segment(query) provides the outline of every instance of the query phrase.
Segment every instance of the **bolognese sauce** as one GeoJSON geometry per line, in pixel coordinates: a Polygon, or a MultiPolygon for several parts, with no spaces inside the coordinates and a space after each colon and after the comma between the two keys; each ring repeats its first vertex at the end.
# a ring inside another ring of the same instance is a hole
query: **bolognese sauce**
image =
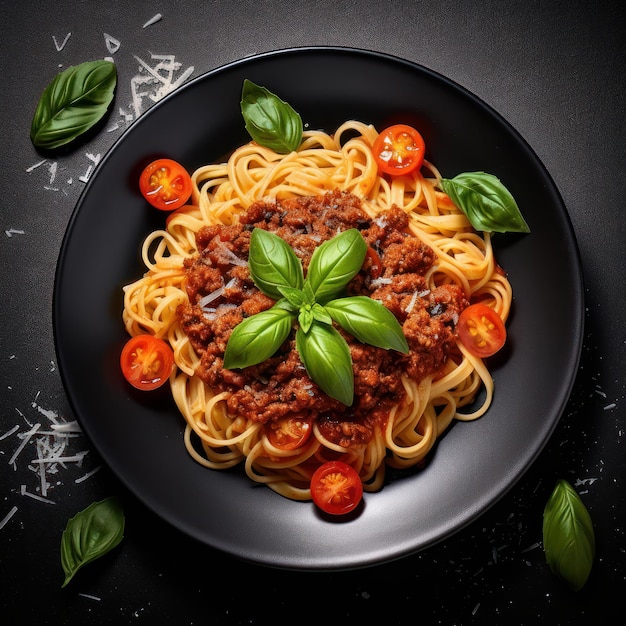
{"type": "Polygon", "coordinates": [[[404,398],[403,375],[417,381],[438,371],[455,348],[457,317],[469,303],[461,288],[451,283],[429,290],[424,276],[436,260],[433,250],[408,232],[408,216],[396,206],[372,218],[363,209],[359,198],[349,193],[336,191],[323,195],[254,203],[235,224],[204,226],[196,235],[197,255],[185,261],[186,289],[189,301],[179,306],[177,312],[183,328],[201,361],[195,374],[214,390],[230,392],[227,401],[228,413],[264,423],[295,413],[315,420],[322,434],[330,441],[345,448],[362,445],[371,440],[376,428],[384,425],[391,408],[404,398]],[[378,300],[393,313],[401,325],[410,349],[407,355],[361,343],[337,327],[350,347],[354,373],[355,397],[353,405],[348,407],[323,393],[308,376],[296,350],[294,336],[289,337],[273,357],[257,365],[237,370],[223,369],[223,359],[230,332],[245,318],[272,307],[274,301],[259,291],[252,280],[247,263],[251,232],[255,227],[271,231],[286,241],[301,260],[305,273],[315,248],[341,231],[357,227],[371,250],[359,272],[346,287],[348,295],[364,295],[378,300]]]}

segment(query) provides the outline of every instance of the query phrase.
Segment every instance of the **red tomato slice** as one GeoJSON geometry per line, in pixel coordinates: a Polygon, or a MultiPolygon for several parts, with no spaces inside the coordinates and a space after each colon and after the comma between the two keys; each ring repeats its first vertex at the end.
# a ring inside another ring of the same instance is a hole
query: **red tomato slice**
{"type": "Polygon", "coordinates": [[[273,446],[282,450],[292,450],[300,447],[305,444],[310,437],[312,432],[312,420],[296,415],[281,418],[274,420],[267,424],[266,429],[266,433],[269,440],[273,446]]]}
{"type": "Polygon", "coordinates": [[[143,171],[139,180],[139,185],[141,193],[150,204],[158,209],[166,211],[174,210],[184,205],[190,197],[192,192],[192,184],[190,175],[179,163],[173,160],[163,158],[150,163],[143,171]]]}
{"type": "Polygon", "coordinates": [[[365,269],[368,269],[370,274],[374,279],[379,278],[382,272],[382,262],[380,257],[377,251],[370,246],[368,246],[365,259],[364,264],[365,269]]]}
{"type": "Polygon", "coordinates": [[[487,305],[480,303],[469,305],[460,315],[457,328],[460,340],[470,353],[482,359],[493,355],[502,348],[506,340],[506,331],[504,323],[496,311],[487,305]]]}
{"type": "Polygon", "coordinates": [[[380,133],[373,144],[373,152],[379,171],[393,176],[408,174],[420,168],[424,160],[425,152],[425,143],[420,133],[413,127],[403,124],[397,124],[387,128],[380,133]]]}
{"type": "Polygon", "coordinates": [[[148,334],[131,337],[125,345],[121,353],[120,360],[121,368],[124,376],[129,383],[138,389],[147,391],[158,388],[168,380],[174,366],[174,355],[172,349],[165,341],[148,334]]]}
{"type": "Polygon", "coordinates": [[[363,493],[363,485],[358,473],[349,465],[341,461],[329,461],[320,466],[313,474],[310,487],[313,501],[322,511],[334,515],[340,515],[350,512],[360,503],[363,493]]]}

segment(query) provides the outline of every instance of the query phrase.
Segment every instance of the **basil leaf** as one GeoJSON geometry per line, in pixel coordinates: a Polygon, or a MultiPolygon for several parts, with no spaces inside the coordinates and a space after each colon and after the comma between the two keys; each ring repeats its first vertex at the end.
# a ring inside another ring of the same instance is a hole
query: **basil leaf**
{"type": "Polygon", "coordinates": [[[408,353],[408,345],[401,326],[395,316],[379,301],[363,296],[355,296],[333,300],[325,305],[325,309],[336,323],[361,342],[385,349],[392,349],[402,353],[408,353]]]}
{"type": "Polygon", "coordinates": [[[116,498],[109,498],[99,502],[95,502],[69,520],[62,535],[61,544],[61,562],[65,575],[62,587],[66,586],[81,567],[102,556],[118,545],[123,538],[125,522],[124,512],[120,503],[116,498]]]}
{"type": "Polygon", "coordinates": [[[250,243],[248,264],[251,275],[257,287],[266,295],[276,300],[280,299],[283,295],[279,288],[287,287],[301,289],[304,281],[302,265],[295,253],[285,241],[273,233],[256,227],[252,232],[250,243]]]}
{"type": "Polygon", "coordinates": [[[308,333],[313,322],[314,316],[311,308],[307,307],[301,309],[298,317],[298,322],[301,328],[304,333],[308,333]]]}
{"type": "Polygon", "coordinates": [[[299,307],[291,304],[286,298],[282,298],[275,303],[272,308],[281,308],[292,313],[297,313],[299,307]]]}
{"type": "Polygon", "coordinates": [[[302,291],[307,303],[311,304],[315,302],[315,295],[308,279],[305,279],[304,284],[302,288],[302,291]]]}
{"type": "Polygon", "coordinates": [[[312,308],[312,312],[314,319],[320,322],[327,324],[332,324],[332,318],[325,308],[319,304],[315,303],[312,308]]]}
{"type": "Polygon", "coordinates": [[[294,313],[284,307],[275,305],[270,309],[256,314],[244,320],[233,329],[228,341],[224,357],[224,368],[229,369],[242,368],[257,364],[271,357],[285,341],[290,334],[294,313]]]}
{"type": "Polygon", "coordinates": [[[278,287],[279,291],[290,304],[297,309],[303,306],[308,302],[302,290],[290,287],[282,286],[284,287],[278,287]]]}
{"type": "Polygon", "coordinates": [[[460,174],[452,179],[441,179],[441,188],[465,214],[474,228],[479,231],[492,232],[521,232],[526,233],[531,232],[521,213],[514,198],[497,177],[483,172],[469,172],[460,174]]]}
{"type": "Polygon", "coordinates": [[[245,78],[243,85],[240,107],[245,123],[246,129],[254,141],[279,153],[288,153],[296,150],[302,141],[303,125],[300,115],[288,104],[265,88],[257,85],[245,78]]]}
{"type": "Polygon", "coordinates": [[[552,571],[575,591],[580,590],[586,582],[591,571],[595,553],[595,537],[590,515],[575,489],[566,480],[559,480],[545,506],[543,517],[543,544],[546,560],[552,571]]]}
{"type": "Polygon", "coordinates": [[[296,333],[296,348],[310,378],[329,396],[348,406],[352,404],[354,396],[354,382],[351,356],[349,346],[336,329],[331,326],[313,321],[308,333],[299,328],[296,333]]]}
{"type": "Polygon", "coordinates": [[[353,228],[342,232],[331,239],[326,241],[315,249],[310,260],[307,277],[315,296],[316,301],[322,304],[338,295],[352,278],[356,275],[362,266],[367,250],[367,245],[360,232],[353,228]]]}
{"type": "Polygon", "coordinates": [[[68,144],[91,128],[105,115],[113,98],[117,80],[116,66],[111,61],[97,60],[70,67],[55,77],[43,92],[37,105],[31,125],[30,137],[33,144],[37,149],[52,150],[68,144]]]}

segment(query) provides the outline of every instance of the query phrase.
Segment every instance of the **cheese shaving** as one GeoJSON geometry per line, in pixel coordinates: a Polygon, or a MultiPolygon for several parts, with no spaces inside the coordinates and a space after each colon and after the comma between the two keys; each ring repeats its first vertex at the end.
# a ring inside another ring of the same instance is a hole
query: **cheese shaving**
{"type": "Polygon", "coordinates": [[[1,521],[0,519],[0,530],[4,527],[17,511],[17,506],[13,506],[7,514],[1,521]]]}
{"type": "Polygon", "coordinates": [[[153,25],[162,19],[162,14],[158,13],[151,18],[146,22],[144,23],[142,28],[146,28],[149,26],[153,25]]]}

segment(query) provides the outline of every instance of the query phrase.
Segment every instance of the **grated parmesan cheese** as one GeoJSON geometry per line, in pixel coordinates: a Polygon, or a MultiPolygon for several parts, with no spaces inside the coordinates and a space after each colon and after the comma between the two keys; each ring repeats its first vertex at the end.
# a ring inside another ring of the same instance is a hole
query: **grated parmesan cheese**
{"type": "Polygon", "coordinates": [[[195,71],[192,65],[175,79],[175,74],[182,68],[181,63],[176,61],[174,55],[165,55],[151,54],[151,59],[157,62],[154,68],[134,54],[134,58],[140,63],[139,73],[131,80],[131,89],[136,118],[140,116],[143,110],[142,103],[146,97],[153,102],[158,101],[182,84],[195,71]]]}
{"type": "Polygon", "coordinates": [[[158,13],[154,15],[154,16],[144,23],[142,28],[146,28],[149,26],[153,25],[162,19],[162,14],[158,13]]]}
{"type": "Polygon", "coordinates": [[[22,451],[28,443],[30,439],[37,431],[40,427],[39,422],[32,427],[30,431],[22,435],[17,436],[22,438],[22,441],[9,460],[9,465],[14,465],[17,458],[22,451]]]}
{"type": "Polygon", "coordinates": [[[79,592],[78,595],[83,597],[89,599],[97,601],[101,601],[101,599],[100,597],[85,593],[83,593],[79,592]]]}
{"type": "Polygon", "coordinates": [[[409,314],[411,313],[415,305],[418,296],[418,292],[416,291],[415,290],[408,304],[405,309],[405,313],[409,314]]]}
{"type": "Polygon", "coordinates": [[[75,478],[75,483],[80,483],[86,480],[92,476],[101,469],[101,465],[95,468],[89,472],[80,477],[76,479],[75,478]]]}
{"type": "Polygon", "coordinates": [[[15,425],[15,426],[4,433],[5,434],[0,435],[0,441],[10,436],[18,430],[19,430],[19,425],[15,425]]]}
{"type": "Polygon", "coordinates": [[[26,496],[43,503],[52,504],[56,504],[54,501],[42,496],[37,495],[30,492],[26,490],[26,486],[21,484],[21,490],[20,492],[22,496],[26,496]]]}
{"type": "Polygon", "coordinates": [[[112,36],[104,32],[105,44],[109,52],[113,54],[118,51],[121,45],[120,41],[112,36]]]}
{"type": "Polygon", "coordinates": [[[17,511],[17,506],[13,506],[7,514],[1,521],[0,519],[0,530],[4,527],[17,511]]]}
{"type": "MultiPolygon", "coordinates": [[[[31,408],[47,419],[47,422],[30,423],[24,414],[16,408],[17,412],[27,425],[27,429],[20,431],[20,425],[13,426],[0,435],[0,441],[10,441],[13,436],[19,443],[7,462],[17,470],[17,464],[29,448],[32,452],[26,466],[37,478],[36,486],[29,491],[26,484],[20,486],[20,495],[48,504],[56,504],[49,496],[50,490],[61,482],[56,476],[70,467],[79,468],[83,467],[85,459],[89,453],[88,449],[79,451],[71,450],[71,443],[84,434],[76,420],[66,421],[56,411],[42,407],[38,402],[39,392],[31,403],[31,408]]],[[[99,470],[100,466],[90,469],[74,482],[79,483],[89,478],[99,470]]]]}
{"type": "Polygon", "coordinates": [[[57,52],[61,52],[67,43],[72,33],[70,31],[60,43],[58,41],[54,35],[53,34],[52,38],[57,52]]]}

